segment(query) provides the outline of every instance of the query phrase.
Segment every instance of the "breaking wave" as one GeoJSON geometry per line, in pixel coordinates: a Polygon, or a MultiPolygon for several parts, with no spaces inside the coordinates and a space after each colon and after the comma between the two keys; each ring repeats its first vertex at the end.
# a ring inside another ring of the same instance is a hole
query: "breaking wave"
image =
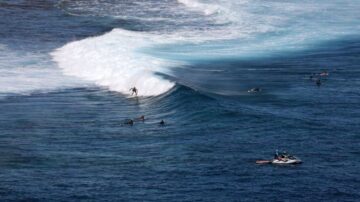
{"type": "Polygon", "coordinates": [[[63,6],[69,12],[87,16],[103,16],[126,19],[145,28],[141,31],[128,31],[117,28],[101,36],[93,37],[70,43],[58,49],[51,54],[65,74],[81,78],[127,95],[131,87],[136,86],[141,96],[153,96],[161,94],[172,88],[175,84],[159,75],[171,73],[171,67],[196,61],[220,60],[229,58],[236,59],[264,57],[302,50],[316,45],[322,42],[357,34],[360,28],[358,23],[360,4],[352,4],[350,0],[320,1],[252,1],[242,0],[238,1],[222,0],[183,0],[159,2],[138,0],[131,3],[120,1],[107,0],[102,2],[80,0],[75,3],[71,1],[63,1],[63,6]]]}
{"type": "Polygon", "coordinates": [[[101,36],[89,38],[67,44],[52,53],[53,58],[66,75],[76,76],[86,80],[92,81],[99,85],[108,87],[110,90],[120,92],[124,94],[128,94],[131,87],[136,86],[139,90],[139,95],[144,96],[153,96],[161,94],[167,91],[173,87],[174,83],[163,78],[155,73],[167,73],[167,68],[172,64],[167,61],[144,54],[139,51],[142,47],[149,46],[160,38],[152,34],[140,33],[119,29],[115,29],[110,32],[101,36]]]}

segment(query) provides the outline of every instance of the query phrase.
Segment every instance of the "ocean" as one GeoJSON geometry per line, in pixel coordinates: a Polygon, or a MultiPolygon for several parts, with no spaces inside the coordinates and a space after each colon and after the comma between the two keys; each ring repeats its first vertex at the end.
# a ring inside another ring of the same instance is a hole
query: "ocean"
{"type": "Polygon", "coordinates": [[[282,0],[60,0],[1,0],[0,8],[0,201],[359,201],[360,168],[360,2],[352,0],[282,0]],[[286,151],[299,157],[304,163],[297,165],[259,165],[254,162],[260,159],[272,159],[276,150],[286,151]],[[131,126],[125,122],[145,115],[145,121],[136,121],[131,126]],[[129,89],[135,86],[138,90],[138,97],[132,96],[129,89]],[[320,79],[321,85],[316,84],[315,79],[320,79]],[[258,87],[259,92],[248,91],[258,87]],[[328,76],[319,76],[323,72],[327,72],[328,76]]]}

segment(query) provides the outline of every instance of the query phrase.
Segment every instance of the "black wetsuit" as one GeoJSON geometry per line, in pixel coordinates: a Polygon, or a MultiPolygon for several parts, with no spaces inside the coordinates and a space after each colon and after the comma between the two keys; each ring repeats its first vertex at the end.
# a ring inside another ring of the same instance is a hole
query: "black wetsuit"
{"type": "Polygon", "coordinates": [[[321,85],[321,80],[319,79],[316,80],[316,85],[319,86],[321,85]]]}

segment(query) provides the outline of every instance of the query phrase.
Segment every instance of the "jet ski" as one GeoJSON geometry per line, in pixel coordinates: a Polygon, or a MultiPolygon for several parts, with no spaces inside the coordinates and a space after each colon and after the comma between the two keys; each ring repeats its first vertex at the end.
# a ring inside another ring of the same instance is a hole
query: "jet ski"
{"type": "Polygon", "coordinates": [[[274,159],[270,162],[273,164],[298,164],[302,163],[301,159],[299,159],[299,158],[295,156],[290,156],[290,155],[286,157],[280,157],[276,159],[274,159]]]}
{"type": "Polygon", "coordinates": [[[256,164],[274,164],[281,165],[294,164],[298,164],[302,163],[301,159],[295,156],[289,154],[285,152],[284,152],[280,154],[277,151],[273,159],[271,160],[258,160],[257,159],[256,164]]]}

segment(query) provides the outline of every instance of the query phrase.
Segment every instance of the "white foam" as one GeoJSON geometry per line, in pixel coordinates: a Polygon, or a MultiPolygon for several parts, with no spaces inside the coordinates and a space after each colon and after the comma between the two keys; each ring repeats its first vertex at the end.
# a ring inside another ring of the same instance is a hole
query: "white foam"
{"type": "Polygon", "coordinates": [[[212,15],[217,13],[221,11],[222,8],[218,5],[208,4],[202,3],[198,1],[190,0],[176,0],[180,3],[183,4],[189,8],[193,10],[202,12],[206,15],[212,15]]]}
{"type": "Polygon", "coordinates": [[[0,45],[0,92],[0,96],[6,96],[10,94],[30,94],[34,92],[47,92],[55,90],[89,85],[89,83],[84,82],[72,77],[64,76],[60,70],[54,66],[47,54],[43,53],[26,52],[18,50],[18,51],[13,50],[4,45],[0,45]]]}
{"type": "MultiPolygon", "coordinates": [[[[351,32],[357,34],[360,28],[358,24],[360,4],[356,3],[352,0],[320,0],[316,1],[310,0],[298,1],[288,0],[278,1],[258,0],[254,1],[244,0],[187,0],[167,1],[152,1],[134,0],[130,2],[126,1],[120,1],[116,3],[112,1],[84,0],[72,1],[63,1],[63,9],[80,14],[101,16],[120,17],[124,19],[136,19],[146,25],[151,23],[143,23],[155,20],[159,22],[150,25],[149,29],[159,31],[161,34],[165,33],[175,34],[189,41],[189,43],[210,40],[215,41],[233,39],[254,39],[250,44],[255,43],[260,45],[264,42],[268,44],[285,47],[296,40],[302,35],[304,40],[297,42],[299,43],[311,41],[328,40],[341,35],[345,35],[351,32]],[[284,40],[286,37],[290,41],[284,40]],[[286,43],[278,43],[277,41],[286,43]]],[[[239,45],[247,49],[245,44],[241,43],[239,45]]],[[[237,46],[239,44],[233,44],[232,46],[237,46]]]]}
{"type": "Polygon", "coordinates": [[[48,68],[41,68],[43,67],[36,68],[20,67],[15,68],[0,68],[0,94],[4,95],[11,94],[30,94],[34,92],[48,92],[56,90],[77,87],[81,86],[85,87],[91,85],[80,81],[77,81],[73,78],[65,77],[59,70],[48,68]]]}
{"type": "Polygon", "coordinates": [[[156,41],[164,41],[161,37],[153,34],[128,31],[120,29],[115,29],[110,32],[101,36],[93,37],[70,43],[56,50],[52,53],[53,59],[63,71],[67,75],[75,76],[96,83],[97,85],[106,86],[111,90],[120,92],[124,94],[130,94],[129,89],[134,86],[139,89],[139,96],[155,96],[164,93],[173,87],[175,84],[155,74],[158,72],[161,73],[167,72],[166,67],[170,66],[169,62],[141,53],[139,49],[143,47],[149,46],[156,41]]]}
{"type": "MultiPolygon", "coordinates": [[[[324,0],[314,1],[309,0],[301,1],[271,1],[261,0],[257,1],[237,0],[178,0],[178,2],[188,7],[188,11],[199,11],[205,14],[204,18],[211,19],[217,22],[224,22],[224,24],[216,24],[209,29],[205,28],[202,30],[187,30],[183,32],[190,42],[203,42],[195,37],[197,36],[207,42],[190,47],[191,46],[176,48],[175,52],[180,53],[182,59],[197,60],[206,60],[214,58],[219,59],[223,57],[232,58],[236,58],[261,57],[282,52],[297,51],[312,47],[314,45],[328,41],[351,35],[357,35],[360,30],[360,24],[358,24],[360,4],[349,0],[340,0],[328,1],[324,0]],[[193,35],[188,38],[186,35],[193,35]]],[[[167,49],[170,56],[172,50],[167,49]]]]}

